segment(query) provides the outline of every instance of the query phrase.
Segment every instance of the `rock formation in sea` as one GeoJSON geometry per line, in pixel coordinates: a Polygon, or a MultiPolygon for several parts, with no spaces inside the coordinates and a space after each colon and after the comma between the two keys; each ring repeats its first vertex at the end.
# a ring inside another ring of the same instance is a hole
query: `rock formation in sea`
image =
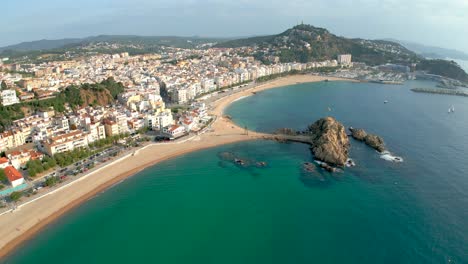
{"type": "Polygon", "coordinates": [[[347,160],[350,146],[349,140],[345,130],[344,126],[332,117],[326,117],[321,119],[320,119],[308,127],[308,133],[310,134],[312,142],[312,151],[317,159],[332,165],[340,166],[344,166],[347,160]]]}
{"type": "Polygon", "coordinates": [[[363,141],[364,142],[369,146],[375,149],[379,152],[381,152],[385,151],[385,144],[382,138],[376,135],[366,133],[363,129],[356,129],[350,128],[351,134],[352,132],[352,137],[359,141],[363,141]]]}
{"type": "Polygon", "coordinates": [[[350,130],[352,133],[352,137],[359,141],[364,141],[367,135],[368,134],[364,131],[366,130],[360,129],[354,129],[350,128],[350,130]]]}

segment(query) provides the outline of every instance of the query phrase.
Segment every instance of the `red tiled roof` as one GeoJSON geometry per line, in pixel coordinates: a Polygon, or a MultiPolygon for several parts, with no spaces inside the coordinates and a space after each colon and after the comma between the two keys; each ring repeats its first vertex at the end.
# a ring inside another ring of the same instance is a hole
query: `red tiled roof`
{"type": "Polygon", "coordinates": [[[167,129],[170,131],[174,131],[180,127],[181,126],[176,125],[172,125],[171,128],[167,129]]]}
{"type": "Polygon", "coordinates": [[[22,179],[23,178],[20,172],[17,170],[12,166],[9,166],[5,168],[4,171],[9,181],[12,182],[16,180],[22,179]]]}
{"type": "Polygon", "coordinates": [[[3,157],[1,157],[0,160],[0,164],[3,164],[9,162],[9,160],[7,158],[3,157]]]}

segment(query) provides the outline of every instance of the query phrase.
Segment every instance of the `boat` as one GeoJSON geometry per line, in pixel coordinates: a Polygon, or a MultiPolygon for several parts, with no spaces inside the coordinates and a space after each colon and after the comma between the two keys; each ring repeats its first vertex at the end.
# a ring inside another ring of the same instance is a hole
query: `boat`
{"type": "Polygon", "coordinates": [[[386,100],[385,99],[384,104],[387,104],[389,102],[386,100]]]}
{"type": "Polygon", "coordinates": [[[329,107],[328,106],[328,111],[332,111],[333,110],[329,107]]]}

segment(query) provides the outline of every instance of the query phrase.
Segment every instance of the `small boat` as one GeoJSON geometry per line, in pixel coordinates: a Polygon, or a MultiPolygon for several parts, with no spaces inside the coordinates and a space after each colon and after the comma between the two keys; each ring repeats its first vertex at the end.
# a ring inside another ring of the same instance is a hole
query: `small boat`
{"type": "Polygon", "coordinates": [[[328,111],[332,111],[333,110],[329,107],[328,106],[328,111]]]}
{"type": "Polygon", "coordinates": [[[268,164],[265,162],[257,162],[257,166],[262,167],[264,167],[268,164]]]}
{"type": "Polygon", "coordinates": [[[384,104],[387,104],[388,102],[388,100],[386,100],[385,99],[384,104]]]}

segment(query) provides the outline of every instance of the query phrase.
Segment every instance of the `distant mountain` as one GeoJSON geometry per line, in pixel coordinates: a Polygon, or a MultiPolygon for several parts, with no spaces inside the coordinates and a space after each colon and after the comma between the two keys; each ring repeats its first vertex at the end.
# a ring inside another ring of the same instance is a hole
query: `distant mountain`
{"type": "Polygon", "coordinates": [[[446,59],[448,58],[453,59],[464,60],[468,61],[468,54],[458,50],[438,47],[432,46],[411,42],[391,39],[388,40],[399,43],[409,49],[427,58],[436,59],[446,59]]]}
{"type": "Polygon", "coordinates": [[[38,51],[50,51],[60,49],[66,49],[93,44],[94,43],[105,42],[119,44],[151,46],[171,46],[183,48],[193,48],[199,45],[212,42],[225,41],[228,39],[195,37],[160,36],[146,36],[124,35],[100,35],[84,38],[75,38],[52,40],[44,40],[25,42],[0,48],[0,53],[11,54],[38,51]]]}
{"type": "Polygon", "coordinates": [[[0,47],[0,53],[7,50],[12,51],[17,51],[22,52],[26,51],[49,50],[54,49],[61,48],[67,45],[80,43],[84,39],[73,38],[69,38],[69,39],[47,40],[42,40],[27,42],[25,42],[13,45],[2,47],[0,47]]]}

